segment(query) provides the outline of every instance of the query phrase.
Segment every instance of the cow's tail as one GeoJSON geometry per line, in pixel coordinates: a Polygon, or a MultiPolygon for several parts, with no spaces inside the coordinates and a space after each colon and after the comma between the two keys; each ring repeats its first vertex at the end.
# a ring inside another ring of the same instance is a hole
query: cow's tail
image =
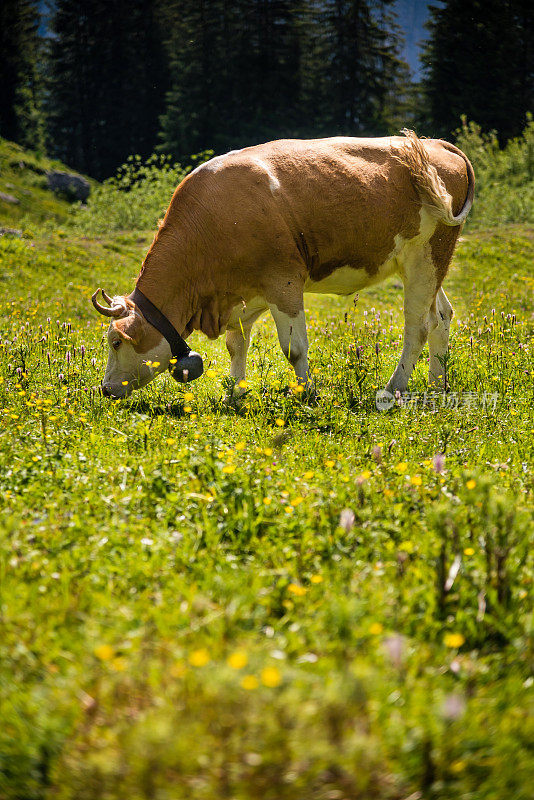
{"type": "Polygon", "coordinates": [[[448,226],[459,226],[464,222],[472,207],[474,196],[475,177],[471,163],[461,150],[448,142],[440,141],[441,146],[464,159],[466,165],[468,180],[467,196],[461,211],[455,216],[453,212],[453,199],[431,161],[423,143],[413,131],[405,129],[402,132],[406,137],[395,157],[409,169],[412,180],[424,205],[435,214],[439,221],[448,226]]]}

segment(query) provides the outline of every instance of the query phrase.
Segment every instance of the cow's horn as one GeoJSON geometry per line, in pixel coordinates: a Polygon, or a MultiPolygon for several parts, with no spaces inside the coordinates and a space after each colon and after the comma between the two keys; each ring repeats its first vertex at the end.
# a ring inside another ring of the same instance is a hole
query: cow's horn
{"type": "Polygon", "coordinates": [[[100,304],[97,300],[98,293],[101,291],[99,287],[92,296],[92,301],[93,305],[98,312],[105,316],[110,317],[120,317],[124,312],[123,306],[115,306],[111,305],[112,301],[106,294],[102,289],[103,296],[110,305],[112,307],[106,307],[100,304]]]}

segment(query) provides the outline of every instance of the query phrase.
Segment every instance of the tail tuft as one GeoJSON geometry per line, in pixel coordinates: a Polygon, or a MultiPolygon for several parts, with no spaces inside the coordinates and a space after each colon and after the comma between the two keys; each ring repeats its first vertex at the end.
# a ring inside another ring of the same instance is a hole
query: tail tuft
{"type": "Polygon", "coordinates": [[[427,152],[422,142],[414,131],[404,129],[402,132],[406,138],[399,151],[394,157],[408,168],[413,182],[424,205],[437,217],[439,221],[448,226],[458,226],[464,222],[472,206],[474,191],[474,174],[470,163],[459,150],[451,145],[447,147],[463,157],[467,164],[469,185],[468,195],[463,207],[459,214],[455,216],[453,212],[453,199],[447,190],[435,167],[431,163],[427,152]]]}

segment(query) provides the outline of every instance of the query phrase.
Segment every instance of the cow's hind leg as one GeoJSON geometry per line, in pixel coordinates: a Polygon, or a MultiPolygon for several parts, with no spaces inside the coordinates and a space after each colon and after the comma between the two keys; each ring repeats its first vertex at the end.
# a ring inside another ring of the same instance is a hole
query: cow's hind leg
{"type": "Polygon", "coordinates": [[[448,350],[450,325],[453,314],[453,309],[442,287],[440,288],[437,293],[435,301],[435,308],[437,324],[434,329],[429,330],[428,340],[430,361],[429,362],[429,385],[434,388],[447,389],[447,358],[448,350]]]}
{"type": "Polygon", "coordinates": [[[245,313],[238,321],[236,325],[230,328],[226,332],[226,346],[231,358],[230,377],[232,385],[228,393],[229,398],[233,394],[238,397],[244,390],[236,384],[245,379],[246,375],[246,360],[250,342],[252,326],[259,316],[266,311],[267,305],[248,314],[245,313]]]}
{"type": "Polygon", "coordinates": [[[404,291],[404,316],[405,320],[403,349],[400,360],[386,387],[386,391],[394,395],[397,391],[403,394],[407,389],[409,379],[430,333],[438,325],[437,320],[435,299],[437,290],[437,280],[435,268],[430,253],[430,247],[426,245],[406,258],[403,271],[404,291]]]}
{"type": "Polygon", "coordinates": [[[308,366],[308,344],[305,315],[303,307],[293,316],[283,312],[275,305],[269,305],[270,309],[276,325],[279,340],[283,353],[294,368],[299,383],[307,387],[310,385],[308,366]]]}

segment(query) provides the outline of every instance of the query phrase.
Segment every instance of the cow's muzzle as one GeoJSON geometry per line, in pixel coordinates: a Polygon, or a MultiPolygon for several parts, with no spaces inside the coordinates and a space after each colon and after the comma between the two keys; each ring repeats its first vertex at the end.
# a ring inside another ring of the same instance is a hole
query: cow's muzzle
{"type": "Polygon", "coordinates": [[[175,364],[170,364],[169,370],[171,375],[177,382],[184,383],[190,382],[200,377],[204,371],[204,367],[202,357],[196,352],[190,351],[188,355],[177,359],[175,364]]]}
{"type": "Polygon", "coordinates": [[[123,392],[114,392],[111,386],[102,383],[99,388],[102,394],[102,396],[113,400],[119,400],[127,398],[131,392],[131,390],[129,391],[124,390],[123,392]]]}

